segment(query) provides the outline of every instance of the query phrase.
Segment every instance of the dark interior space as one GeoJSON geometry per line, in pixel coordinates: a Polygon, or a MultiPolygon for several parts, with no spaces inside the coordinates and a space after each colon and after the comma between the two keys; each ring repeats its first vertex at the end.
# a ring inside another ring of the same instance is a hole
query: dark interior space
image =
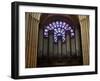
{"type": "Polygon", "coordinates": [[[82,47],[81,38],[81,33],[79,20],[77,16],[76,15],[72,15],[56,14],[42,14],[40,17],[39,29],[38,36],[38,42],[37,59],[37,67],[47,67],[64,66],[70,66],[79,65],[83,65],[82,47]],[[66,27],[65,24],[69,26],[67,28],[63,28],[66,27]],[[52,25],[50,30],[50,24],[52,25]],[[54,21],[54,25],[53,23],[54,21]],[[57,28],[58,27],[60,28],[57,28]],[[65,29],[67,30],[64,30],[65,29]]]}

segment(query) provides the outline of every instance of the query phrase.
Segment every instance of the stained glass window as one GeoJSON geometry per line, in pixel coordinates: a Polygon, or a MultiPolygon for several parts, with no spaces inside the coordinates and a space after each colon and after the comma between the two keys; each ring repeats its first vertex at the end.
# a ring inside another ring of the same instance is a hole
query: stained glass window
{"type": "Polygon", "coordinates": [[[61,39],[62,41],[63,43],[65,40],[65,38],[68,31],[69,31],[72,38],[74,35],[74,30],[72,26],[71,26],[67,23],[63,21],[57,21],[53,22],[46,26],[44,30],[44,36],[47,37],[48,37],[48,33],[49,31],[53,31],[54,41],[55,42],[59,42],[57,41],[61,39]],[[60,38],[60,39],[58,38],[59,36],[60,38]]]}

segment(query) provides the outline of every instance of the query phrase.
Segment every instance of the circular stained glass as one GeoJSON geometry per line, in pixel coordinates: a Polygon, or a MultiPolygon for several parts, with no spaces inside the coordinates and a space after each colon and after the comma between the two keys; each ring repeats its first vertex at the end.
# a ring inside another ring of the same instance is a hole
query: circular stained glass
{"type": "Polygon", "coordinates": [[[56,42],[60,39],[58,39],[59,35],[62,41],[63,43],[65,40],[66,35],[65,37],[67,31],[68,32],[69,31],[71,35],[72,38],[74,35],[74,31],[72,27],[67,23],[63,21],[56,21],[51,23],[49,25],[45,27],[44,32],[44,36],[47,37],[48,37],[48,31],[53,31],[54,33],[54,42],[56,42]]]}

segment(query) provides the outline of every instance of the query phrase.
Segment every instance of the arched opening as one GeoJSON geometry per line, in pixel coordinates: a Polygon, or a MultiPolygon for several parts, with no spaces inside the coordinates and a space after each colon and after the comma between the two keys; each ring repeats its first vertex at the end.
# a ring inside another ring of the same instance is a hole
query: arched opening
{"type": "Polygon", "coordinates": [[[81,35],[80,24],[77,16],[73,15],[56,14],[42,14],[40,17],[39,29],[38,36],[38,42],[37,59],[37,67],[43,67],[60,66],[65,66],[82,65],[83,63],[82,50],[81,35]]]}

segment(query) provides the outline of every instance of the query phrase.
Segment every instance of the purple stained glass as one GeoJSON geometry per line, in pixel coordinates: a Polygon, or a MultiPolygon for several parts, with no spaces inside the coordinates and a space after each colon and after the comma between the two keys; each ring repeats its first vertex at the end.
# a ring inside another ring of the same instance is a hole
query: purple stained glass
{"type": "Polygon", "coordinates": [[[52,27],[52,24],[49,24],[50,27],[52,27]]]}
{"type": "Polygon", "coordinates": [[[62,21],[60,21],[60,24],[62,24],[62,21]]]}
{"type": "Polygon", "coordinates": [[[74,36],[74,33],[71,33],[71,36],[74,36]]]}
{"type": "Polygon", "coordinates": [[[46,29],[43,31],[48,32],[48,30],[46,29]]]}
{"type": "Polygon", "coordinates": [[[59,24],[58,20],[57,22],[56,20],[56,24],[59,24]]]}
{"type": "Polygon", "coordinates": [[[49,26],[45,27],[49,30],[51,28],[49,26]]]}
{"type": "Polygon", "coordinates": [[[67,27],[70,25],[66,24],[66,28],[67,27]]]}
{"type": "Polygon", "coordinates": [[[44,32],[44,36],[47,37],[48,37],[48,33],[44,32]]]}
{"type": "Polygon", "coordinates": [[[63,26],[64,25],[67,23],[63,22],[63,26]]]}
{"type": "Polygon", "coordinates": [[[72,32],[73,32],[73,29],[69,30],[72,32]]]}
{"type": "Polygon", "coordinates": [[[71,30],[71,27],[69,27],[69,30],[71,30]]]}
{"type": "Polygon", "coordinates": [[[57,22],[53,22],[49,24],[49,25],[45,27],[44,34],[45,37],[48,37],[48,31],[53,31],[54,33],[54,42],[57,42],[59,40],[58,37],[59,35],[62,39],[62,43],[63,42],[65,41],[65,37],[67,36],[65,36],[67,31],[70,31],[71,35],[72,38],[74,35],[74,31],[72,27],[70,26],[68,26],[70,25],[65,22],[61,21],[55,21],[57,22]]]}

